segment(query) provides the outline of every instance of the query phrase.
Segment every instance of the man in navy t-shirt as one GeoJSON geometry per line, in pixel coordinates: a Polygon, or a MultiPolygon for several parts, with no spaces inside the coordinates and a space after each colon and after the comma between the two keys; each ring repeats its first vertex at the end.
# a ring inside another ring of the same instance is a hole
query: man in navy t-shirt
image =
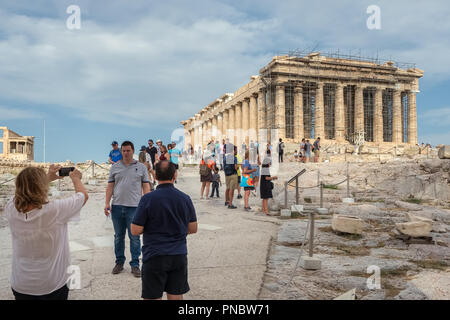
{"type": "Polygon", "coordinates": [[[118,146],[118,142],[117,141],[113,141],[112,144],[113,150],[110,151],[109,156],[109,163],[114,164],[121,160],[122,160],[122,155],[120,150],[118,146]]]}
{"type": "Polygon", "coordinates": [[[143,256],[142,277],[142,299],[161,299],[165,291],[169,300],[175,300],[182,299],[182,295],[189,291],[187,272],[187,252],[186,235],[197,232],[197,218],[192,201],[188,195],[175,188],[173,184],[177,176],[174,164],[168,161],[161,161],[156,164],[156,177],[158,184],[156,190],[142,197],[131,225],[131,231],[133,235],[143,234],[143,243],[142,252],[143,256]]]}

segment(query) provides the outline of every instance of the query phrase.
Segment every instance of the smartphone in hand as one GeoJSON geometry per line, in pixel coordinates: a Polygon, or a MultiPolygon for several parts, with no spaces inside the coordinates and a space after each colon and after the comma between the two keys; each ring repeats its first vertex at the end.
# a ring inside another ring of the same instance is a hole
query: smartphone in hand
{"type": "Polygon", "coordinates": [[[74,171],[75,167],[64,167],[66,168],[61,168],[58,173],[60,177],[65,176],[69,176],[69,173],[73,171],[74,171]]]}

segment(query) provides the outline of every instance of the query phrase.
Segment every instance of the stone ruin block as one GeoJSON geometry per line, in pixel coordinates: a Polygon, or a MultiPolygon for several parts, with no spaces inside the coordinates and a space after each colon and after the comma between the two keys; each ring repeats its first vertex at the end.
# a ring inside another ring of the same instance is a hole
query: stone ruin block
{"type": "Polygon", "coordinates": [[[355,216],[345,215],[340,215],[334,214],[332,218],[332,227],[333,231],[341,232],[345,233],[361,235],[363,231],[364,225],[364,221],[361,219],[355,216]]]}
{"type": "Polygon", "coordinates": [[[440,148],[438,152],[438,157],[441,159],[450,159],[450,145],[445,145],[440,148]]]}

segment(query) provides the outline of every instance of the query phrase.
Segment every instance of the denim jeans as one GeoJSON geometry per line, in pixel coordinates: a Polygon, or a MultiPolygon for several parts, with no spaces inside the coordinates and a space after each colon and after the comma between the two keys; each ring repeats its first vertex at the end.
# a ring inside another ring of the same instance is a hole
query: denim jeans
{"type": "Polygon", "coordinates": [[[125,256],[125,236],[127,229],[130,242],[130,249],[132,260],[131,258],[130,265],[133,267],[139,267],[139,259],[141,252],[140,236],[133,236],[131,233],[131,222],[133,221],[137,207],[128,207],[117,205],[112,205],[111,215],[115,233],[114,238],[114,247],[116,259],[116,264],[124,264],[126,259],[125,256]]]}
{"type": "Polygon", "coordinates": [[[218,198],[219,196],[219,182],[213,181],[212,184],[212,191],[210,197],[213,197],[216,190],[217,196],[218,198]]]}

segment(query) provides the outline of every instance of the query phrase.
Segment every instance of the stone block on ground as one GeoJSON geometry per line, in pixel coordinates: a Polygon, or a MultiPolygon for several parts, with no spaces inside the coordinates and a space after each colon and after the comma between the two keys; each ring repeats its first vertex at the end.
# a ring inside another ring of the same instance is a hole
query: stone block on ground
{"type": "Polygon", "coordinates": [[[356,288],[354,288],[335,298],[332,300],[356,300],[356,288]]]}
{"type": "Polygon", "coordinates": [[[441,159],[450,159],[450,145],[445,145],[440,148],[438,152],[438,157],[441,159]]]}
{"type": "Polygon", "coordinates": [[[408,217],[409,222],[422,222],[429,223],[431,225],[433,224],[433,220],[428,218],[423,217],[411,214],[412,213],[408,213],[410,212],[406,213],[407,219],[408,217]]]}
{"type": "Polygon", "coordinates": [[[403,234],[412,237],[429,237],[432,229],[432,225],[430,223],[421,221],[414,221],[412,222],[400,223],[396,223],[396,227],[398,231],[399,231],[403,234]]]}
{"type": "Polygon", "coordinates": [[[281,217],[291,217],[291,210],[287,209],[282,209],[280,212],[281,217]]]}
{"type": "Polygon", "coordinates": [[[345,215],[340,215],[334,214],[332,218],[332,229],[335,231],[346,233],[354,234],[358,234],[358,235],[362,234],[364,226],[364,221],[358,217],[345,215]]]}
{"type": "Polygon", "coordinates": [[[303,269],[308,270],[317,270],[321,269],[321,261],[319,258],[312,256],[314,257],[306,256],[302,256],[300,261],[300,265],[303,269]]]}
{"type": "Polygon", "coordinates": [[[355,202],[354,199],[355,198],[342,198],[342,201],[343,203],[352,204],[355,202]]]}
{"type": "Polygon", "coordinates": [[[292,205],[291,207],[291,211],[297,213],[302,213],[304,209],[303,205],[292,205]]]}

